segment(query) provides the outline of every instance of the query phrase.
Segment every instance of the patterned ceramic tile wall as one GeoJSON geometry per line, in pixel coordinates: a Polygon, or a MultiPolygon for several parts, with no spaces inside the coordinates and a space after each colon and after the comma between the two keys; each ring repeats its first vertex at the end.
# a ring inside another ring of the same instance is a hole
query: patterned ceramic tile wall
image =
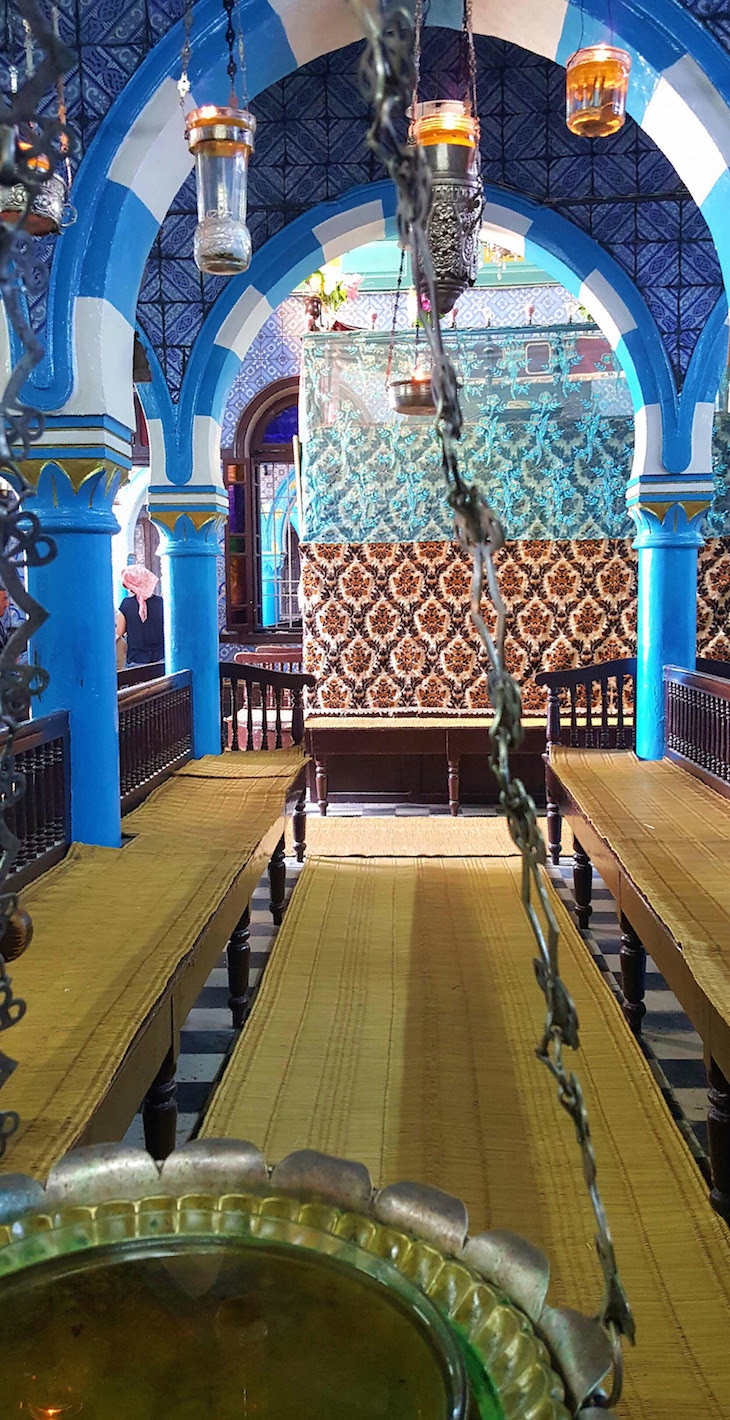
{"type": "MultiPolygon", "coordinates": [[[[317,676],[316,708],[331,713],[383,713],[487,708],[489,702],[483,661],[469,611],[471,561],[453,542],[351,545],[314,543],[303,549],[304,639],[305,669],[317,676]]],[[[508,612],[507,664],[521,684],[526,714],[544,714],[546,693],[533,684],[537,671],[629,656],[636,654],[636,554],[629,539],[508,543],[497,558],[500,587],[508,612]]],[[[700,554],[698,585],[698,652],[714,658],[730,660],[730,539],[710,539],[700,554]]],[[[486,617],[493,631],[494,618],[490,609],[486,617]]]]}

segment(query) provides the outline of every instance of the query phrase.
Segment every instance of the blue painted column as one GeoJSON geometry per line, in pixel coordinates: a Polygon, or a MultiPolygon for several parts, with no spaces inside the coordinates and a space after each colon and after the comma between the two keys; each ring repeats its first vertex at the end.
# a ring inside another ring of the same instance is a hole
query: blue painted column
{"type": "Polygon", "coordinates": [[[629,509],[638,531],[634,545],[638,551],[637,662],[636,752],[641,759],[660,759],[665,752],[663,667],[670,664],[693,670],[696,663],[697,591],[697,553],[703,542],[699,529],[708,504],[674,502],[670,504],[637,504],[629,509]]]}
{"type": "Polygon", "coordinates": [[[193,754],[195,758],[221,752],[218,601],[218,568],[220,516],[209,512],[156,509],[152,506],[149,511],[161,532],[162,592],[164,602],[166,670],[170,673],[188,669],[192,672],[193,728],[193,754]]]}
{"type": "Polygon", "coordinates": [[[30,652],[49,673],[49,686],[33,705],[34,718],[59,710],[69,711],[71,756],[71,824],[73,840],[118,848],[121,842],[117,681],[111,539],[118,526],[112,507],[122,474],[98,464],[89,472],[89,460],[70,460],[63,465],[53,462],[27,467],[26,476],[37,477],[37,496],[29,508],[40,518],[42,529],[56,541],[57,555],[50,564],[28,568],[29,589],[50,615],[31,643],[30,652]]]}

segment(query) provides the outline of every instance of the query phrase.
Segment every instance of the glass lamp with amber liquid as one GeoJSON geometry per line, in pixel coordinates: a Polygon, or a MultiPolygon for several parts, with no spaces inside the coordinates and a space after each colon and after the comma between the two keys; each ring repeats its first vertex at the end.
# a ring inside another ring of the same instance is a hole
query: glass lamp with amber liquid
{"type": "Polygon", "coordinates": [[[592,138],[610,136],[624,125],[631,59],[625,50],[603,43],[580,49],[568,58],[566,66],[566,122],[569,130],[579,136],[592,138]]]}
{"type": "Polygon", "coordinates": [[[188,113],[186,124],[186,134],[190,150],[195,158],[198,220],[194,241],[194,257],[197,267],[203,272],[227,276],[246,271],[250,263],[252,250],[250,233],[246,223],[248,161],[253,150],[256,120],[249,110],[208,105],[188,113]]]}

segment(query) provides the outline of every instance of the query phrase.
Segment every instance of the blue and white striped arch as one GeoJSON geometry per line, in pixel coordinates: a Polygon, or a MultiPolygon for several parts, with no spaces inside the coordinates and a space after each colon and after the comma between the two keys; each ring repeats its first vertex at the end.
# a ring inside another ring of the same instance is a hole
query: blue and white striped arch
{"type": "MultiPolygon", "coordinates": [[[[34,398],[41,407],[74,415],[106,413],[121,424],[132,426],[131,358],[137,297],[148,252],[161,221],[190,169],[174,77],[179,72],[180,25],[158,43],[110,110],[85,156],[73,192],[80,219],[59,240],[49,294],[49,355],[34,377],[34,398]]],[[[674,165],[709,223],[730,291],[730,227],[725,216],[730,198],[730,58],[678,0],[612,0],[613,34],[633,55],[629,109],[674,165]]],[[[247,47],[249,90],[254,95],[319,55],[338,49],[360,37],[356,13],[345,0],[244,0],[242,12],[247,47]]],[[[474,0],[475,30],[502,38],[562,63],[578,44],[607,36],[605,0],[522,0],[518,7],[499,0],[474,0]]],[[[199,0],[195,7],[190,103],[226,91],[220,0],[199,0]]],[[[460,28],[461,0],[432,0],[429,23],[460,28]]]]}
{"type": "MultiPolygon", "coordinates": [[[[705,473],[710,469],[711,401],[709,430],[695,424],[705,391],[697,379],[688,374],[689,418],[684,396],[678,402],[674,381],[660,334],[641,294],[616,262],[592,239],[554,212],[493,187],[486,190],[485,220],[498,241],[549,272],[579,299],[604,331],[626,376],[634,405],[636,429],[633,478],[671,468],[675,473],[702,465],[705,473]],[[698,445],[707,433],[706,448],[698,445]]],[[[281,231],[256,254],[247,275],[232,280],[220,296],[196,340],[183,382],[177,414],[175,459],[168,458],[169,477],[201,483],[220,465],[220,436],[223,414],[235,375],[252,342],[272,312],[297,283],[325,261],[365,243],[395,233],[395,193],[392,184],[385,182],[353,189],[334,203],[319,205],[281,231]]],[[[726,305],[711,338],[727,348],[726,305]]],[[[707,373],[707,359],[702,360],[707,385],[720,375],[707,373]]]]}

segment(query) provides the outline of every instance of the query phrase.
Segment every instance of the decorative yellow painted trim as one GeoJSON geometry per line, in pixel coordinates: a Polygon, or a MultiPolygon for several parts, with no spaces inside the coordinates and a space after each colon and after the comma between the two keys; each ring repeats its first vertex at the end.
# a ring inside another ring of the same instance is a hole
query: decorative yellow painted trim
{"type": "Polygon", "coordinates": [[[153,522],[161,524],[171,532],[175,532],[179,520],[184,517],[190,519],[197,533],[208,524],[221,525],[225,519],[222,513],[202,510],[170,509],[157,511],[150,508],[149,515],[153,522]]]}
{"type": "Polygon", "coordinates": [[[669,511],[674,508],[682,507],[688,522],[711,506],[712,499],[688,500],[680,498],[673,498],[665,501],[642,501],[637,504],[638,508],[652,514],[663,523],[669,511]]]}
{"type": "Polygon", "coordinates": [[[105,473],[105,494],[109,492],[113,481],[118,478],[120,487],[127,479],[130,471],[108,459],[102,459],[96,458],[75,458],[62,461],[55,458],[43,460],[22,460],[19,464],[20,470],[31,487],[37,487],[42,474],[47,469],[60,469],[71,485],[75,493],[79,493],[88,480],[95,478],[101,473],[105,473]]]}

